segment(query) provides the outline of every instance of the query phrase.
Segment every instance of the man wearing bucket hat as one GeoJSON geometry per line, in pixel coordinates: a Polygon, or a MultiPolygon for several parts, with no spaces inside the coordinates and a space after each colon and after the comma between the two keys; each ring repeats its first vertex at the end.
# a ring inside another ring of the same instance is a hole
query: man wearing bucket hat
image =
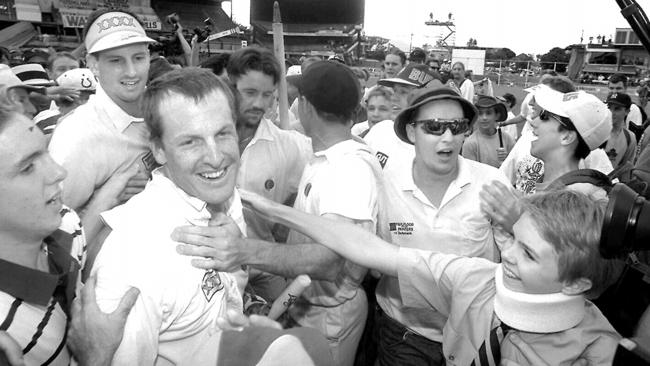
{"type": "Polygon", "coordinates": [[[68,175],[63,184],[63,201],[72,208],[85,211],[84,223],[89,237],[93,236],[94,232],[99,226],[98,211],[106,210],[140,192],[144,187],[151,171],[155,166],[155,160],[149,149],[147,130],[142,118],[139,102],[144,91],[149,67],[149,53],[147,45],[155,41],[147,37],[139,20],[130,13],[104,9],[91,13],[84,31],[88,67],[99,81],[95,95],[84,105],[79,107],[60,121],[53,135],[49,148],[53,158],[67,169],[68,175]],[[136,171],[135,164],[139,168],[115,200],[106,207],[86,207],[95,190],[103,186],[113,175],[136,171]]]}
{"type": "Polygon", "coordinates": [[[512,149],[514,145],[514,140],[506,133],[502,133],[497,127],[497,122],[504,121],[507,117],[507,110],[505,105],[492,96],[480,95],[476,100],[475,105],[479,111],[477,127],[465,141],[463,145],[462,153],[463,157],[486,164],[493,166],[498,168],[512,149]]]}
{"type": "MultiPolygon", "coordinates": [[[[459,155],[466,134],[478,118],[478,112],[475,106],[449,87],[440,86],[418,90],[411,96],[408,106],[397,116],[393,130],[400,140],[414,146],[415,156],[409,161],[403,161],[404,168],[401,174],[386,175],[386,192],[389,199],[387,214],[380,224],[390,231],[390,241],[401,246],[483,258],[494,260],[498,258],[497,249],[507,238],[494,228],[479,207],[479,190],[484,183],[496,180],[506,183],[506,179],[496,168],[467,159],[459,155]]],[[[377,288],[377,301],[380,307],[378,318],[378,356],[380,365],[408,364],[413,365],[441,365],[446,362],[442,352],[442,330],[447,318],[432,309],[424,311],[406,307],[402,302],[397,279],[392,277],[382,277],[377,288]]]]}

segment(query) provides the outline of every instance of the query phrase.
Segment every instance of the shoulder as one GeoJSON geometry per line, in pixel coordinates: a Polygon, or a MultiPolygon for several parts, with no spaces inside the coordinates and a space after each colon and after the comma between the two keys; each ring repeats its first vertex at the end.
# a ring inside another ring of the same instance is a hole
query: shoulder
{"type": "Polygon", "coordinates": [[[476,180],[481,181],[491,181],[496,179],[499,180],[505,180],[505,175],[498,168],[472,160],[468,159],[463,159],[463,163],[469,170],[472,175],[476,180]]]}
{"type": "Polygon", "coordinates": [[[60,118],[57,125],[52,134],[52,139],[50,143],[50,149],[56,149],[62,145],[66,145],[68,149],[72,145],[70,141],[81,140],[86,140],[89,135],[95,134],[98,130],[99,124],[95,123],[97,118],[92,106],[83,105],[65,115],[60,118]]]}

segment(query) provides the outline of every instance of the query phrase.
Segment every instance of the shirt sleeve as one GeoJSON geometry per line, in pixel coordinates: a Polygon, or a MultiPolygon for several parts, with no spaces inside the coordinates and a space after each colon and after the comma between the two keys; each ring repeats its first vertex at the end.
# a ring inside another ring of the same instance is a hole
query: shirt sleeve
{"type": "MultiPolygon", "coordinates": [[[[113,358],[113,365],[153,365],[158,353],[158,345],[159,333],[162,322],[162,314],[161,301],[153,299],[150,291],[141,291],[135,304],[129,314],[124,329],[123,338],[113,358]]],[[[111,233],[107,238],[98,256],[92,273],[97,276],[96,299],[98,305],[103,312],[110,313],[116,309],[125,293],[131,286],[141,288],[142,284],[138,282],[138,272],[147,270],[143,268],[134,268],[132,261],[127,258],[116,243],[128,239],[122,236],[111,233]]]]}
{"type": "Polygon", "coordinates": [[[462,148],[462,155],[463,157],[471,160],[478,161],[478,144],[477,144],[475,139],[470,136],[465,141],[462,148]]]}
{"type": "Polygon", "coordinates": [[[465,79],[460,88],[461,93],[462,97],[469,101],[471,103],[473,103],[474,93],[474,85],[472,81],[468,79],[465,79]]]}
{"type": "Polygon", "coordinates": [[[400,247],[398,257],[397,267],[400,292],[405,306],[417,308],[433,308],[445,316],[450,316],[452,309],[459,310],[452,306],[453,302],[463,298],[477,298],[477,296],[459,296],[455,299],[455,293],[459,294],[474,293],[489,296],[490,284],[493,284],[494,274],[497,264],[481,258],[471,258],[404,247],[400,247]]]}

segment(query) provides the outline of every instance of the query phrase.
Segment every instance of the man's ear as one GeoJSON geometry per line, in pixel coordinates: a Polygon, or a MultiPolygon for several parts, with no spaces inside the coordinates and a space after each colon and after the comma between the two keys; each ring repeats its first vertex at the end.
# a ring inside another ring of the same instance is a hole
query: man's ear
{"type": "Polygon", "coordinates": [[[162,145],[162,140],[161,142],[159,138],[155,140],[150,142],[150,148],[157,163],[161,165],[165,165],[167,160],[165,152],[162,145]]]}
{"type": "Polygon", "coordinates": [[[86,57],[86,62],[87,68],[91,70],[91,71],[96,78],[99,78],[99,72],[97,62],[98,64],[98,60],[96,56],[91,54],[87,54],[86,57]]]}
{"type": "Polygon", "coordinates": [[[579,295],[584,293],[592,288],[592,283],[590,279],[584,278],[579,278],[570,282],[565,282],[562,289],[562,293],[569,296],[574,295],[579,295]]]}
{"type": "Polygon", "coordinates": [[[577,141],[578,137],[577,132],[575,131],[564,130],[562,133],[561,141],[562,145],[569,145],[575,141],[577,141]]]}
{"type": "Polygon", "coordinates": [[[409,123],[407,123],[405,127],[406,132],[408,140],[412,143],[414,144],[415,142],[415,124],[409,123]]]}

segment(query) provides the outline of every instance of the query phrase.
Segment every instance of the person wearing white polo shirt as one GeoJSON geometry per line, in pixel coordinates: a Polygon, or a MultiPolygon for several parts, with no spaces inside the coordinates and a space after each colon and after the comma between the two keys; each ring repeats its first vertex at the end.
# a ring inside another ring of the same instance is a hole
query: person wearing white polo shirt
{"type": "Polygon", "coordinates": [[[155,161],[149,149],[147,129],[144,124],[139,103],[147,81],[149,62],[148,44],[155,41],[147,37],[139,20],[128,12],[100,10],[90,14],[84,33],[88,67],[99,80],[95,95],[84,105],[79,107],[60,121],[53,134],[49,149],[55,160],[67,169],[68,175],[63,184],[63,202],[75,210],[84,212],[83,219],[90,238],[99,226],[98,213],[112,207],[86,207],[94,192],[107,182],[113,175],[127,171],[132,165],[137,164],[140,170],[127,184],[119,198],[122,202],[143,189],[151,171],[155,166],[155,161]]]}
{"type": "Polygon", "coordinates": [[[176,252],[177,243],[171,237],[176,226],[212,226],[239,236],[246,232],[241,203],[235,185],[239,161],[235,123],[236,110],[235,97],[228,85],[209,70],[189,68],[172,71],[154,80],[148,87],[143,99],[143,112],[151,136],[154,155],[161,167],[154,170],[151,180],[143,191],[124,204],[102,214],[104,220],[111,230],[98,255],[91,274],[97,276],[96,299],[103,312],[112,312],[126,290],[131,286],[140,289],[140,295],[126,321],[123,339],[114,356],[114,365],[215,365],[218,357],[221,330],[215,321],[231,309],[241,313],[243,288],[246,283],[246,274],[239,266],[224,272],[192,267],[206,261],[182,256],[176,252]]]}
{"type": "MultiPolygon", "coordinates": [[[[302,172],[312,153],[311,142],[307,137],[296,131],[281,129],[263,115],[271,106],[281,75],[280,66],[272,51],[258,47],[245,47],[231,54],[227,67],[228,75],[239,95],[239,107],[237,125],[241,156],[237,182],[238,187],[255,192],[278,203],[293,205],[302,172]]],[[[286,241],[286,231],[265,220],[250,210],[244,209],[244,215],[247,224],[248,236],[270,241],[286,241]]],[[[250,275],[250,281],[256,293],[269,301],[273,301],[286,287],[285,279],[252,269],[250,275]]]]}
{"type": "MultiPolygon", "coordinates": [[[[507,240],[506,235],[494,228],[488,217],[483,214],[479,205],[479,193],[483,184],[496,180],[507,183],[504,176],[494,167],[463,158],[459,153],[466,135],[476,120],[478,113],[475,106],[449,87],[440,86],[418,90],[411,97],[408,107],[397,116],[393,133],[403,142],[414,146],[415,155],[412,160],[403,162],[404,168],[400,175],[386,174],[386,193],[389,198],[386,216],[380,224],[390,231],[389,241],[399,246],[473,257],[480,257],[495,261],[499,259],[499,249],[507,240]]],[[[442,351],[442,329],[447,319],[434,309],[413,309],[403,304],[396,277],[381,277],[376,292],[380,309],[377,324],[379,365],[409,364],[414,365],[443,365],[445,361],[442,351]]]]}

